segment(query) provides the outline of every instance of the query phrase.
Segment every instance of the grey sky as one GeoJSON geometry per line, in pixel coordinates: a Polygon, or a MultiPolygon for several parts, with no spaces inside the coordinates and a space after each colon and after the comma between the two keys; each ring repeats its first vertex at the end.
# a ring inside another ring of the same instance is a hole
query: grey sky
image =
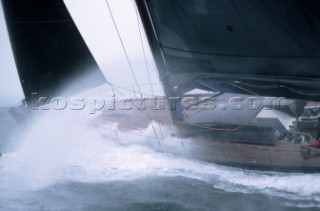
{"type": "MultiPolygon", "coordinates": [[[[118,86],[127,87],[137,90],[134,86],[136,85],[133,79],[132,74],[128,67],[120,41],[116,32],[110,15],[107,9],[105,0],[64,0],[82,35],[104,74],[107,79],[118,86]]],[[[150,94],[151,87],[145,84],[157,84],[152,88],[156,95],[164,95],[158,79],[158,75],[155,69],[149,47],[145,49],[150,70],[149,75],[145,65],[137,20],[136,14],[131,0],[109,0],[117,25],[128,54],[134,67],[135,74],[138,76],[138,83],[141,87],[143,93],[150,94]]],[[[5,25],[2,9],[2,6],[0,9],[0,68],[0,106],[7,105],[11,106],[17,104],[20,100],[24,98],[15,66],[5,25]]],[[[144,47],[148,46],[144,36],[144,47]]]]}
{"type": "Polygon", "coordinates": [[[5,23],[2,9],[2,5],[0,3],[0,106],[11,106],[17,104],[20,100],[24,98],[21,87],[18,77],[11,49],[7,32],[5,23]]]}

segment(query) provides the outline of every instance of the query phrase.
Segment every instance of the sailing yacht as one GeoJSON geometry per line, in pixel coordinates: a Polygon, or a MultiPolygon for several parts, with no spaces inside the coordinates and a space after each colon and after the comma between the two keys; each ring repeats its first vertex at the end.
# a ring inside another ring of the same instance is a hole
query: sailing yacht
{"type": "MultiPolygon", "coordinates": [[[[100,124],[118,123],[118,130],[129,132],[139,131],[151,125],[155,132],[155,126],[170,128],[172,139],[162,140],[160,134],[158,143],[149,144],[156,150],[173,153],[205,161],[246,168],[293,171],[320,171],[320,124],[319,120],[320,114],[320,70],[320,2],[316,0],[241,0],[237,1],[195,0],[134,0],[138,23],[141,20],[140,36],[146,36],[165,94],[164,106],[148,106],[160,98],[128,99],[122,102],[116,101],[115,106],[122,109],[114,110],[104,110],[98,122],[100,124]]],[[[110,85],[114,90],[119,89],[102,71],[75,23],[65,3],[61,0],[2,0],[12,46],[21,83],[25,96],[25,102],[30,108],[35,103],[34,96],[44,96],[48,99],[58,94],[68,84],[75,81],[79,85],[72,88],[73,93],[91,89],[104,84],[110,85]]],[[[143,96],[138,83],[139,75],[135,74],[133,66],[129,58],[110,5],[107,0],[105,3],[118,36],[131,72],[130,77],[136,82],[138,95],[143,96]]],[[[35,101],[46,104],[46,101],[35,101]]]]}

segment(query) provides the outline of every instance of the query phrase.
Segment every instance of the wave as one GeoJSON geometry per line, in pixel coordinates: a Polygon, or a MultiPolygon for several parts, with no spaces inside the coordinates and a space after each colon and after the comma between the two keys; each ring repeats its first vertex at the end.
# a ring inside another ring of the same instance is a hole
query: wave
{"type": "MultiPolygon", "coordinates": [[[[259,193],[274,197],[280,197],[288,200],[287,204],[293,203],[297,206],[306,207],[320,206],[320,182],[320,174],[301,174],[253,171],[222,166],[181,157],[172,154],[157,152],[149,148],[146,143],[157,142],[151,126],[135,134],[123,133],[120,139],[125,139],[127,143],[133,143],[125,145],[119,143],[118,137],[108,136],[100,129],[91,124],[96,118],[69,111],[52,112],[47,111],[44,115],[27,126],[15,142],[16,148],[13,152],[4,155],[0,162],[0,192],[11,189],[32,191],[44,189],[49,186],[70,181],[71,182],[100,183],[116,181],[132,181],[144,178],[155,177],[181,177],[203,181],[217,188],[227,192],[235,192],[249,194],[259,193]]],[[[177,137],[172,137],[169,128],[163,128],[163,138],[172,141],[179,141],[177,137]]],[[[108,125],[116,128],[116,125],[108,125]]]]}

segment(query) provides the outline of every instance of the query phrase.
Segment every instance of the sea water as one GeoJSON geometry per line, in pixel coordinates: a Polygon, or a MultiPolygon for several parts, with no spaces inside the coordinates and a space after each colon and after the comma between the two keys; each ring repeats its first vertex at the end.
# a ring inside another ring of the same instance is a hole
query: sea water
{"type": "MultiPolygon", "coordinates": [[[[0,150],[2,154],[0,161],[0,210],[236,210],[314,210],[320,208],[320,174],[284,173],[252,171],[227,167],[154,151],[139,141],[140,137],[149,141],[157,141],[150,127],[140,131],[141,136],[128,135],[120,136],[128,142],[132,140],[132,144],[122,145],[115,139],[103,135],[103,131],[92,124],[95,118],[70,111],[46,111],[22,127],[18,127],[8,112],[8,108],[0,108],[0,150]]],[[[164,128],[163,133],[165,139],[171,139],[170,132],[164,128]]]]}

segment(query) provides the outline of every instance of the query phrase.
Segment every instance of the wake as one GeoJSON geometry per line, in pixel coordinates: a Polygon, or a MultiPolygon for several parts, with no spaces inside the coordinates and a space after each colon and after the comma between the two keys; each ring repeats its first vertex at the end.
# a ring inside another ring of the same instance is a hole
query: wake
{"type": "MultiPolygon", "coordinates": [[[[47,111],[41,117],[34,121],[22,131],[19,138],[13,141],[16,147],[13,152],[4,154],[0,162],[0,193],[10,190],[32,191],[41,190],[53,185],[66,182],[103,183],[114,181],[132,181],[145,178],[156,177],[181,177],[203,181],[223,191],[253,194],[258,193],[273,197],[280,197],[286,199],[287,203],[305,207],[319,207],[320,201],[320,182],[320,174],[295,174],[252,171],[226,167],[184,158],[170,154],[155,152],[145,144],[149,142],[156,142],[151,126],[144,130],[139,131],[139,136],[132,134],[123,134],[120,138],[131,144],[123,145],[113,136],[106,136],[106,133],[92,124],[95,120],[95,116],[87,116],[78,112],[66,111],[47,111]]],[[[171,137],[169,129],[163,129],[164,138],[174,142],[179,138],[171,137]]]]}

